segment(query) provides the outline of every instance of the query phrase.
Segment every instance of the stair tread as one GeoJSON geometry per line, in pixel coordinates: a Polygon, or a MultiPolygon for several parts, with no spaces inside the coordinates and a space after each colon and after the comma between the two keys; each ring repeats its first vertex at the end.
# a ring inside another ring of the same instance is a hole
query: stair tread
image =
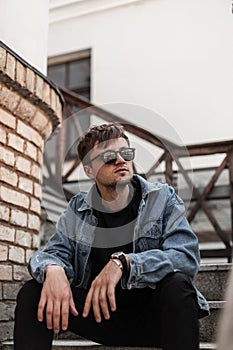
{"type": "Polygon", "coordinates": [[[202,271],[220,271],[225,270],[230,271],[232,269],[233,265],[233,263],[229,263],[213,264],[204,263],[200,265],[200,270],[199,268],[200,273],[202,271]]]}
{"type": "MultiPolygon", "coordinates": [[[[91,346],[99,346],[102,348],[103,346],[106,350],[107,347],[97,343],[91,341],[85,340],[64,340],[66,341],[58,340],[54,340],[53,343],[54,345],[58,345],[60,346],[64,345],[75,346],[82,346],[86,345],[91,346]]],[[[205,343],[201,342],[200,345],[200,349],[216,349],[216,345],[213,343],[205,343]]],[[[114,347],[117,349],[132,349],[132,347],[114,347]]],[[[138,349],[147,349],[147,350],[151,349],[156,350],[155,348],[151,348],[147,347],[146,348],[142,347],[138,347],[138,349]]],[[[113,347],[110,348],[113,349],[113,347]]]]}
{"type": "MultiPolygon", "coordinates": [[[[112,350],[116,349],[117,350],[124,350],[128,349],[132,350],[133,348],[142,350],[144,349],[148,350],[150,349],[157,350],[161,350],[163,349],[144,347],[116,347],[110,347],[104,346],[94,342],[87,340],[83,339],[85,340],[54,340],[53,342],[53,346],[60,347],[68,348],[69,347],[81,347],[83,348],[88,346],[93,348],[98,346],[100,349],[106,349],[110,348],[112,350]]],[[[208,349],[211,350],[217,349],[215,344],[213,343],[200,343],[200,350],[208,349]]],[[[13,349],[13,341],[7,341],[3,342],[3,350],[4,350],[4,347],[8,346],[8,349],[11,345],[13,349]]]]}
{"type": "Polygon", "coordinates": [[[207,349],[212,350],[217,349],[217,348],[215,343],[200,343],[200,350],[204,349],[202,350],[207,349]]]}
{"type": "Polygon", "coordinates": [[[227,301],[223,301],[222,300],[218,301],[208,301],[208,303],[211,309],[212,308],[223,308],[225,306],[226,302],[227,301]]]}

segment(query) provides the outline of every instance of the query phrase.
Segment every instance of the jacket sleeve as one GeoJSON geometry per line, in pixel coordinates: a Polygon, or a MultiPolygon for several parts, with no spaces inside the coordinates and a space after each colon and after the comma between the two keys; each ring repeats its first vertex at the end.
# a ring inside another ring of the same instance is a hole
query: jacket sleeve
{"type": "Polygon", "coordinates": [[[164,278],[168,273],[180,271],[193,278],[199,270],[200,256],[198,242],[196,235],[193,233],[185,215],[185,208],[183,202],[175,193],[174,189],[171,187],[167,187],[167,198],[162,218],[162,234],[160,238],[160,245],[158,249],[153,249],[153,239],[149,241],[152,245],[149,249],[135,253],[128,254],[130,261],[130,273],[127,275],[125,274],[122,279],[122,287],[130,289],[133,288],[141,288],[148,286],[152,288],[156,288],[156,283],[164,278]]]}
{"type": "Polygon", "coordinates": [[[71,227],[72,217],[74,213],[71,207],[71,203],[70,203],[65,211],[60,217],[56,226],[56,230],[54,234],[50,239],[44,249],[36,251],[32,256],[29,262],[28,269],[33,278],[37,280],[40,284],[44,282],[44,273],[47,266],[55,264],[61,266],[65,271],[68,279],[71,283],[74,277],[74,272],[72,264],[73,259],[74,255],[74,246],[73,241],[69,238],[73,236],[70,234],[71,227]]]}

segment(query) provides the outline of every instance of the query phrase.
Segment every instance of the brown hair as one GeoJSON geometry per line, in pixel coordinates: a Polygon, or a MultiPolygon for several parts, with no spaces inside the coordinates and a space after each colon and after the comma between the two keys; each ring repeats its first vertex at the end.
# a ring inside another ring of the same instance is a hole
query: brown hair
{"type": "Polygon", "coordinates": [[[88,157],[88,153],[92,150],[94,146],[99,144],[102,148],[103,147],[107,146],[109,140],[118,138],[122,137],[126,140],[129,146],[129,141],[128,137],[125,133],[124,127],[121,124],[117,123],[108,123],[110,124],[105,124],[94,126],[93,126],[82,135],[79,141],[77,149],[80,160],[82,161],[84,165],[88,163],[89,158],[88,157]]]}

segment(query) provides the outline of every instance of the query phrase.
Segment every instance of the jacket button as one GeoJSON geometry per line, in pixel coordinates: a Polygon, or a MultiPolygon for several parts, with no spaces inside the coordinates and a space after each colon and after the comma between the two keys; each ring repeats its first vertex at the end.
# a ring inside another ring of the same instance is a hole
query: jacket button
{"type": "Polygon", "coordinates": [[[87,254],[87,252],[86,251],[82,251],[81,255],[84,256],[88,255],[87,254]]]}

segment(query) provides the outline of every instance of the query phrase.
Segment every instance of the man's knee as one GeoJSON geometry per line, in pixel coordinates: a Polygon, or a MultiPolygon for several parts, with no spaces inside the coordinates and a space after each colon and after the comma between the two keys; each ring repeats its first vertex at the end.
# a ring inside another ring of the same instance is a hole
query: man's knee
{"type": "Polygon", "coordinates": [[[38,283],[34,280],[33,279],[26,282],[19,291],[17,298],[17,302],[18,304],[23,303],[29,305],[34,305],[35,303],[38,304],[40,297],[42,286],[42,285],[38,283]]]}
{"type": "Polygon", "coordinates": [[[164,304],[171,307],[176,308],[184,307],[192,302],[192,303],[196,301],[196,292],[194,288],[190,278],[185,274],[180,272],[175,272],[177,273],[172,273],[168,275],[161,281],[159,285],[160,293],[160,297],[164,304]]]}

